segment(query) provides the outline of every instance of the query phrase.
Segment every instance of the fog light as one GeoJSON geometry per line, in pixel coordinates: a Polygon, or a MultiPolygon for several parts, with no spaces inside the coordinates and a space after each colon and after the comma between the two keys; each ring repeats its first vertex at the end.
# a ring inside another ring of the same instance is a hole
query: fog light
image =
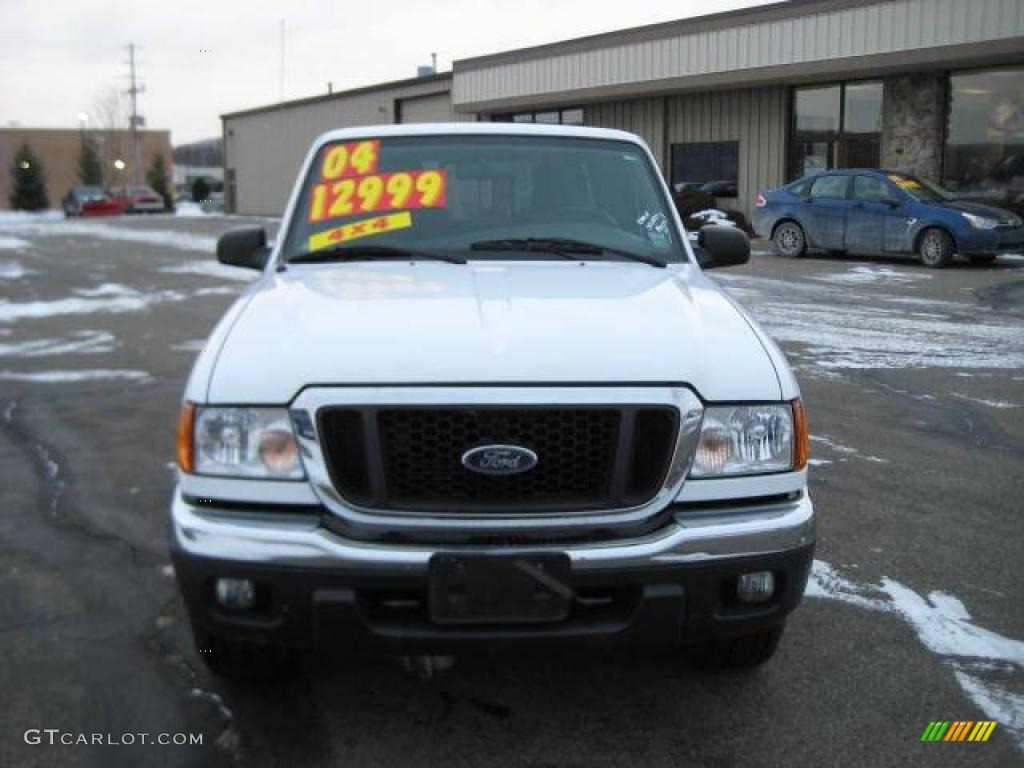
{"type": "Polygon", "coordinates": [[[250,579],[224,578],[218,578],[215,585],[215,591],[217,602],[223,607],[230,610],[246,610],[252,607],[255,601],[255,585],[250,579]]]}
{"type": "Polygon", "coordinates": [[[740,601],[750,603],[761,603],[769,601],[775,592],[774,574],[770,571],[762,571],[740,574],[737,585],[737,596],[740,601]]]}

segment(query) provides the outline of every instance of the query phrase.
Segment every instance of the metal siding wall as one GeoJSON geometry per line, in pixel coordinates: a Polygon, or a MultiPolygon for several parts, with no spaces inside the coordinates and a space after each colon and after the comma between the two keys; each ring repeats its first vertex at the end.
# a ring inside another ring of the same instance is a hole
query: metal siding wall
{"type": "MultiPolygon", "coordinates": [[[[302,162],[314,139],[325,131],[344,127],[393,123],[393,102],[398,99],[437,94],[444,84],[432,82],[390,89],[384,89],[350,95],[339,94],[336,98],[308,104],[284,105],[278,110],[226,118],[224,128],[235,135],[227,136],[225,152],[225,167],[235,169],[237,195],[236,212],[243,214],[278,215],[282,213],[302,162]]],[[[451,120],[474,120],[476,115],[464,113],[456,115],[453,109],[451,120]]]]}
{"type": "Polygon", "coordinates": [[[707,92],[670,97],[668,101],[668,144],[720,141],[739,141],[738,195],[736,199],[720,199],[720,205],[749,214],[758,189],[784,183],[784,167],[787,108],[787,88],[771,87],[717,92],[707,92]]]}
{"type": "Polygon", "coordinates": [[[456,105],[549,94],[569,94],[576,89],[692,76],[714,72],[725,72],[787,64],[834,62],[838,59],[1024,36],[1024,3],[1020,0],[885,0],[874,4],[820,11],[803,16],[686,33],[685,26],[672,36],[625,44],[612,42],[606,47],[573,52],[574,67],[563,67],[559,52],[529,60],[500,62],[464,70],[456,67],[452,96],[456,105]]]}
{"type": "MultiPolygon", "coordinates": [[[[738,198],[720,200],[721,206],[739,210],[749,215],[758,189],[784,184],[788,109],[788,89],[781,86],[762,88],[698,93],[674,96],[667,98],[668,144],[694,142],[739,141],[738,198]]],[[[585,106],[585,121],[587,125],[627,130],[638,134],[648,143],[660,164],[670,159],[664,140],[663,112],[666,101],[659,97],[626,101],[607,102],[585,106]]],[[[670,169],[662,168],[668,178],[670,169]]]]}
{"type": "Polygon", "coordinates": [[[589,126],[613,128],[629,131],[638,135],[648,144],[660,167],[663,163],[664,153],[663,130],[663,99],[658,98],[634,100],[623,102],[612,102],[586,106],[584,110],[585,124],[589,126]]]}

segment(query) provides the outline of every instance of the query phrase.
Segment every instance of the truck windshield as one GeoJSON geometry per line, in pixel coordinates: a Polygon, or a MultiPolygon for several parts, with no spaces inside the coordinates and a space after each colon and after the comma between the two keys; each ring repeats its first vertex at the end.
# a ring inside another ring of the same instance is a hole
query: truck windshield
{"type": "Polygon", "coordinates": [[[538,247],[538,241],[586,243],[590,247],[586,257],[657,264],[686,261],[686,256],[670,218],[667,201],[646,154],[629,142],[565,137],[446,135],[371,138],[330,143],[320,149],[303,185],[284,246],[284,259],[316,261],[309,257],[317,251],[356,258],[367,249],[337,247],[348,245],[369,245],[444,253],[471,260],[562,259],[556,247],[538,247]]]}

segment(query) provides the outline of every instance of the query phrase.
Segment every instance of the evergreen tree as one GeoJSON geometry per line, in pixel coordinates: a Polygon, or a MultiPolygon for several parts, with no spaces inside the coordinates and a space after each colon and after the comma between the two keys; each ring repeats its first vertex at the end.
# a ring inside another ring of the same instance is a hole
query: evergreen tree
{"type": "Polygon", "coordinates": [[[81,135],[81,143],[78,160],[77,173],[82,184],[89,186],[103,186],[102,167],[98,146],[95,139],[83,131],[81,135]]]}
{"type": "Polygon", "coordinates": [[[11,209],[31,211],[44,210],[50,206],[45,186],[45,175],[40,161],[28,144],[24,143],[15,155],[10,172],[12,181],[9,199],[11,209]]]}
{"type": "Polygon", "coordinates": [[[192,185],[192,198],[194,202],[202,202],[208,199],[210,195],[210,187],[207,181],[202,176],[195,179],[192,185]]]}
{"type": "Polygon", "coordinates": [[[174,210],[174,202],[168,184],[166,173],[166,168],[162,154],[156,154],[153,158],[147,173],[147,180],[151,188],[163,197],[165,206],[165,210],[174,210]]]}

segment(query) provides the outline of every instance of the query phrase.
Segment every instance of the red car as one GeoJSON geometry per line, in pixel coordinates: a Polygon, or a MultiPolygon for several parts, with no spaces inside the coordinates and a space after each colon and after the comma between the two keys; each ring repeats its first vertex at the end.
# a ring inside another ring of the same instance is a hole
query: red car
{"type": "Polygon", "coordinates": [[[112,201],[99,186],[76,186],[69,191],[62,201],[62,207],[66,217],[81,216],[93,216],[116,215],[122,213],[122,207],[112,201]]]}
{"type": "Polygon", "coordinates": [[[112,201],[119,206],[124,213],[131,213],[161,212],[165,210],[165,202],[162,196],[147,186],[122,186],[111,188],[110,193],[112,201]]]}

